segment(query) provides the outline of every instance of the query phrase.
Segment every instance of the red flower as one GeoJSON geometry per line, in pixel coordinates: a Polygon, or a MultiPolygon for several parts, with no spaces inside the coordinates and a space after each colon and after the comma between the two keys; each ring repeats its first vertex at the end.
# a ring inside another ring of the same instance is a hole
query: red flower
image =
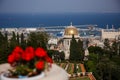
{"type": "Polygon", "coordinates": [[[15,48],[12,53],[12,57],[13,56],[15,61],[17,61],[21,58],[21,54],[24,52],[22,48],[18,46],[16,47],[15,48]]]}
{"type": "Polygon", "coordinates": [[[44,68],[44,61],[40,61],[35,64],[37,65],[35,65],[38,70],[43,70],[44,68]]]}
{"type": "Polygon", "coordinates": [[[22,55],[22,59],[27,60],[25,61],[29,61],[34,58],[34,48],[32,47],[27,47],[25,51],[22,55]]]}
{"type": "Polygon", "coordinates": [[[46,51],[42,48],[41,49],[40,47],[36,49],[35,54],[36,56],[41,58],[47,56],[47,55],[46,51]]]}
{"type": "Polygon", "coordinates": [[[47,62],[52,63],[53,63],[53,61],[50,57],[46,56],[45,59],[47,62]]]}
{"type": "Polygon", "coordinates": [[[12,54],[14,57],[15,61],[18,61],[21,57],[22,56],[18,53],[17,52],[13,52],[12,54]]]}
{"type": "Polygon", "coordinates": [[[17,45],[13,51],[14,52],[21,54],[24,52],[22,48],[18,46],[17,45]]]}
{"type": "MultiPolygon", "coordinates": [[[[47,64],[49,68],[50,67],[53,65],[50,63],[53,63],[52,59],[48,56],[46,51],[42,48],[38,47],[35,51],[33,47],[28,47],[24,50],[20,47],[18,46],[16,47],[15,48],[12,53],[12,55],[11,53],[8,57],[8,62],[12,65],[10,66],[14,66],[15,68],[15,66],[19,68],[19,66],[20,68],[22,64],[24,66],[22,67],[27,66],[28,70],[29,69],[33,68],[32,69],[36,68],[38,70],[36,70],[38,73],[42,71],[42,69],[43,71],[45,67],[46,69],[45,64],[45,63],[49,63],[47,64]],[[30,65],[26,63],[28,63],[32,64],[30,65]],[[37,61],[38,60],[40,61],[37,61]],[[23,62],[24,61],[26,62],[23,62]],[[31,66],[32,65],[34,66],[31,66]]],[[[16,72],[20,72],[17,68],[15,71],[16,72]]],[[[28,71],[24,73],[28,74],[30,72],[28,71]]],[[[26,68],[26,67],[22,69],[20,70],[25,70],[26,68]]]]}
{"type": "Polygon", "coordinates": [[[8,56],[8,62],[12,64],[15,60],[14,55],[12,55],[12,54],[8,56]]]}

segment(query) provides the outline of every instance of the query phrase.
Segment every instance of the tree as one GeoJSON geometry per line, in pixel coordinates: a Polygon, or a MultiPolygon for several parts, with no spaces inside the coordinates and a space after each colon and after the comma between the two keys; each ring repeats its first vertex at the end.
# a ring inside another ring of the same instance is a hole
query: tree
{"type": "Polygon", "coordinates": [[[4,35],[0,32],[0,63],[2,63],[7,62],[7,58],[9,53],[8,44],[8,37],[6,32],[4,35]]]}
{"type": "Polygon", "coordinates": [[[70,54],[69,59],[72,61],[80,61],[81,57],[80,53],[80,49],[78,48],[78,44],[74,37],[74,35],[72,35],[72,37],[70,45],[70,54]]]}
{"type": "Polygon", "coordinates": [[[98,64],[97,64],[96,68],[96,72],[99,76],[96,78],[99,80],[113,80],[111,76],[112,72],[111,74],[111,70],[112,68],[110,63],[106,63],[106,64],[102,62],[98,64]]]}
{"type": "Polygon", "coordinates": [[[47,50],[47,49],[48,35],[44,32],[31,32],[28,37],[27,44],[29,46],[33,46],[34,48],[41,47],[47,50]]]}
{"type": "Polygon", "coordinates": [[[108,51],[110,50],[110,46],[109,39],[105,39],[104,44],[104,48],[107,52],[108,51]]]}
{"type": "Polygon", "coordinates": [[[88,47],[89,52],[92,53],[98,54],[101,55],[103,54],[103,49],[101,47],[97,46],[92,46],[88,47]]]}
{"type": "Polygon", "coordinates": [[[117,42],[115,40],[112,45],[112,50],[113,54],[117,54],[117,42]]]}
{"type": "Polygon", "coordinates": [[[23,38],[25,38],[23,33],[21,33],[21,37],[20,35],[21,39],[20,43],[21,42],[20,44],[23,49],[25,49],[27,45],[26,42],[27,41],[23,38]]]}
{"type": "Polygon", "coordinates": [[[6,54],[9,54],[9,44],[8,39],[8,35],[9,34],[5,33],[4,43],[2,44],[5,44],[5,48],[6,50],[5,49],[6,54]]]}
{"type": "Polygon", "coordinates": [[[110,59],[111,57],[112,59],[112,55],[113,53],[111,48],[109,39],[105,39],[104,44],[104,53],[108,55],[110,59]]]}
{"type": "Polygon", "coordinates": [[[82,61],[84,57],[84,53],[83,55],[84,51],[83,46],[83,40],[82,42],[79,38],[77,45],[78,45],[78,51],[80,54],[80,60],[82,61]]]}
{"type": "Polygon", "coordinates": [[[40,45],[38,46],[45,48],[43,49],[47,49],[48,37],[49,37],[46,33],[43,32],[39,33],[38,37],[39,35],[40,38],[40,45]]]}
{"type": "Polygon", "coordinates": [[[79,38],[78,43],[79,50],[80,49],[83,53],[84,48],[83,50],[83,40],[82,42],[79,38]]]}
{"type": "Polygon", "coordinates": [[[61,60],[65,60],[65,53],[63,51],[59,53],[60,57],[61,60]]]}
{"type": "Polygon", "coordinates": [[[0,63],[3,63],[4,61],[4,57],[3,59],[4,53],[4,46],[3,48],[4,44],[3,46],[4,38],[4,37],[0,31],[0,63]]]}
{"type": "Polygon", "coordinates": [[[17,42],[18,46],[20,41],[19,40],[19,34],[17,32],[17,42]]]}
{"type": "Polygon", "coordinates": [[[12,32],[12,36],[10,40],[10,47],[9,45],[10,49],[10,53],[18,44],[16,37],[15,32],[12,32]]]}
{"type": "Polygon", "coordinates": [[[111,68],[111,80],[120,80],[119,75],[120,77],[120,67],[119,66],[115,66],[111,68]]]}

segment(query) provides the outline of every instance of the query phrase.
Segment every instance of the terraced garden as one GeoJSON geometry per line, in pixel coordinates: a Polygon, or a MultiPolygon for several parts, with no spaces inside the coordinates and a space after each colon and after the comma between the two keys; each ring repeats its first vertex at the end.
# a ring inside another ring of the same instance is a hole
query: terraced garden
{"type": "Polygon", "coordinates": [[[70,80],[90,80],[89,77],[84,74],[82,73],[84,73],[82,69],[81,71],[82,67],[81,69],[81,64],[79,63],[55,63],[67,71],[68,74],[70,78],[70,80]]]}
{"type": "Polygon", "coordinates": [[[68,80],[90,80],[89,77],[77,77],[75,78],[71,78],[68,80]]]}

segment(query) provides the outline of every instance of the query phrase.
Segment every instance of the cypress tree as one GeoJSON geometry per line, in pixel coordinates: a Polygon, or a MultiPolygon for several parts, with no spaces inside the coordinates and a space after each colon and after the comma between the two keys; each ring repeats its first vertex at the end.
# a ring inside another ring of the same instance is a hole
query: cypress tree
{"type": "Polygon", "coordinates": [[[0,31],[0,63],[3,63],[4,61],[4,56],[5,58],[4,53],[4,46],[3,48],[4,37],[0,31]]]}
{"type": "Polygon", "coordinates": [[[19,34],[17,32],[17,43],[19,46],[19,34]]]}
{"type": "Polygon", "coordinates": [[[114,41],[112,45],[112,50],[113,54],[117,55],[115,54],[117,54],[117,49],[118,45],[116,41],[114,41]]]}
{"type": "Polygon", "coordinates": [[[18,45],[17,42],[16,36],[14,31],[12,34],[12,38],[10,40],[10,52],[18,45]]]}
{"type": "Polygon", "coordinates": [[[48,36],[47,34],[42,32],[41,34],[40,32],[38,36],[40,37],[39,41],[40,39],[40,45],[38,46],[42,47],[47,50],[47,48],[48,36]]]}
{"type": "Polygon", "coordinates": [[[37,33],[33,32],[31,33],[30,33],[28,37],[27,46],[34,46],[32,47],[36,48],[37,43],[36,45],[37,41],[36,34],[37,33]]]}
{"type": "Polygon", "coordinates": [[[4,43],[5,41],[4,45],[5,43],[5,53],[8,55],[10,52],[9,48],[8,35],[9,34],[5,33],[5,38],[4,43]]]}
{"type": "Polygon", "coordinates": [[[9,50],[8,47],[8,37],[6,32],[4,35],[0,32],[0,43],[1,41],[0,46],[0,63],[4,63],[7,62],[7,58],[9,53],[8,50],[9,50]]]}
{"type": "Polygon", "coordinates": [[[83,44],[83,40],[82,42],[79,38],[78,43],[78,49],[79,53],[78,53],[80,57],[80,61],[82,61],[84,57],[83,51],[84,53],[83,44]]]}
{"type": "Polygon", "coordinates": [[[20,38],[21,36],[21,43],[20,44],[23,49],[25,49],[27,45],[26,46],[26,42],[24,38],[24,34],[22,32],[20,38]]]}
{"type": "Polygon", "coordinates": [[[72,61],[79,61],[80,59],[81,54],[80,56],[80,50],[78,46],[78,44],[74,37],[74,35],[72,35],[72,38],[70,46],[70,55],[69,59],[72,61]]]}
{"type": "Polygon", "coordinates": [[[109,39],[105,39],[104,44],[104,49],[107,51],[111,50],[110,49],[109,39]]]}
{"type": "Polygon", "coordinates": [[[31,33],[30,34],[28,38],[28,41],[27,42],[28,46],[33,46],[34,48],[41,47],[45,49],[47,49],[46,45],[47,46],[48,39],[48,35],[46,33],[42,32],[33,32],[31,33]]]}

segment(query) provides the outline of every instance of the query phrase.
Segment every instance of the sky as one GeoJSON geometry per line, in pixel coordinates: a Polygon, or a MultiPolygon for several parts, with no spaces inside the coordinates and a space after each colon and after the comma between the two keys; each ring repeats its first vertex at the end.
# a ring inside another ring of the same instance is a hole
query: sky
{"type": "Polygon", "coordinates": [[[87,12],[108,13],[120,13],[120,0],[0,0],[0,13],[74,13],[87,12]]]}

